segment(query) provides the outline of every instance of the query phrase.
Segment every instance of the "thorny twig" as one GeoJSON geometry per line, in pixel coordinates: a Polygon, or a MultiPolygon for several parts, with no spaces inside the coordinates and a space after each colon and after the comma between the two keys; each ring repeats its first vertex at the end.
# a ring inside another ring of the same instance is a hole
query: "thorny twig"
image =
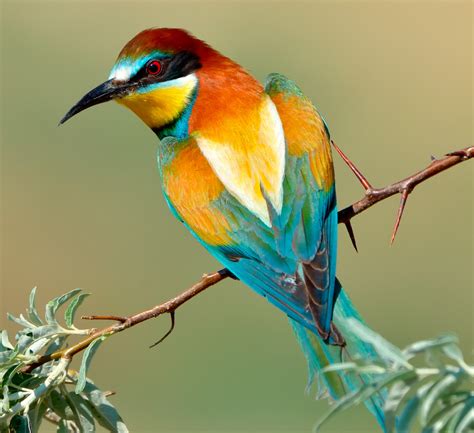
{"type": "Polygon", "coordinates": [[[369,183],[365,177],[335,143],[332,142],[333,146],[361,183],[365,191],[365,195],[362,199],[343,209],[338,214],[338,219],[339,223],[344,223],[348,229],[352,241],[355,247],[355,241],[350,223],[352,218],[380,201],[384,200],[396,194],[400,194],[401,198],[397,216],[391,238],[391,244],[393,243],[399,226],[408,197],[417,185],[449,168],[474,157],[474,146],[467,147],[458,151],[452,152],[439,159],[435,159],[424,169],[400,181],[382,188],[375,188],[369,183]]]}
{"type": "MultiPolygon", "coordinates": [[[[402,194],[396,222],[392,236],[393,243],[408,196],[418,184],[443,171],[466,160],[474,157],[474,150],[473,146],[448,154],[442,158],[433,161],[424,169],[400,181],[382,188],[374,188],[343,152],[333,143],[334,147],[351,169],[365,189],[365,197],[338,212],[338,222],[346,225],[355,247],[355,240],[350,222],[352,218],[379,202],[396,194],[402,194]]],[[[174,313],[178,307],[210,287],[229,277],[235,278],[229,270],[223,269],[215,273],[204,275],[200,281],[174,298],[150,309],[127,317],[117,316],[85,316],[84,319],[103,320],[113,320],[117,323],[102,329],[94,329],[87,338],[70,347],[45,356],[40,357],[37,361],[24,367],[22,372],[30,372],[36,368],[50,361],[60,359],[68,362],[75,355],[88,347],[93,341],[102,336],[115,334],[145,321],[167,313],[171,315],[172,321],[172,327],[159,342],[169,335],[174,326],[174,313]]]]}

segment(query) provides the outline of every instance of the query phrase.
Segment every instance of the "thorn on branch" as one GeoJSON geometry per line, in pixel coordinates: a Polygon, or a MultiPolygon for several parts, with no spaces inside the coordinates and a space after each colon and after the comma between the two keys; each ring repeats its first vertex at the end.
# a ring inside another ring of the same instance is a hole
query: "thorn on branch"
{"type": "Polygon", "coordinates": [[[390,242],[390,245],[393,245],[400,223],[406,204],[409,195],[411,191],[407,188],[406,188],[401,192],[401,196],[400,203],[398,211],[397,216],[392,234],[390,242]]]}
{"type": "Polygon", "coordinates": [[[160,344],[161,343],[171,334],[174,329],[175,325],[175,312],[173,309],[171,312],[170,310],[171,325],[169,330],[157,341],[151,345],[150,344],[149,348],[153,348],[160,344]]]}
{"type": "Polygon", "coordinates": [[[356,251],[357,253],[358,251],[355,236],[350,219],[344,223],[350,238],[353,246],[356,251]]]}
{"type": "Polygon", "coordinates": [[[349,167],[354,174],[362,185],[366,192],[368,192],[373,189],[371,185],[366,178],[361,172],[355,165],[344,153],[336,144],[332,139],[331,143],[343,160],[349,167]]]}

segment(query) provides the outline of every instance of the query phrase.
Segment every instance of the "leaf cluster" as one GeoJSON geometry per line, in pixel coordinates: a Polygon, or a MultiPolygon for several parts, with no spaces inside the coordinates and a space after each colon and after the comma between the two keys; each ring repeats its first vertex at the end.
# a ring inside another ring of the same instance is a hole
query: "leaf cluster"
{"type": "Polygon", "coordinates": [[[42,422],[47,420],[57,425],[57,432],[94,432],[97,424],[111,432],[124,433],[128,431],[120,416],[108,399],[109,394],[100,390],[87,376],[87,371],[94,353],[105,337],[94,340],[83,353],[79,372],[70,369],[71,357],[60,355],[66,353],[69,338],[76,336],[87,336],[91,331],[78,329],[73,323],[77,309],[88,295],[79,289],[73,290],[48,302],[45,309],[44,318],[41,318],[35,305],[36,290],[32,289],[26,315],[20,314],[17,318],[9,313],[8,318],[21,326],[15,337],[15,342],[11,343],[6,330],[1,330],[0,354],[0,432],[37,433],[42,422]],[[58,355],[30,372],[24,372],[26,367],[51,354],[58,355]],[[63,325],[57,320],[60,307],[64,308],[63,325]]]}
{"type": "Polygon", "coordinates": [[[378,355],[377,361],[360,359],[350,362],[334,364],[325,368],[323,374],[336,371],[342,374],[357,374],[364,378],[359,388],[347,394],[335,403],[325,417],[319,421],[315,428],[317,430],[330,418],[341,411],[367,401],[379,395],[384,398],[385,429],[387,433],[408,433],[418,431],[425,433],[461,433],[474,432],[474,367],[467,365],[459,348],[457,338],[452,335],[444,335],[434,339],[416,342],[401,350],[357,320],[349,319],[351,328],[359,338],[372,345],[378,355]]]}

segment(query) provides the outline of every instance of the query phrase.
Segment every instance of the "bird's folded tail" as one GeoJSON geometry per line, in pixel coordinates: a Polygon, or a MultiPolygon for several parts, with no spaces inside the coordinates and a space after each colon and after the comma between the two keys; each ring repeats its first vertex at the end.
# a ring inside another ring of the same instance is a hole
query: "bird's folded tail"
{"type": "MultiPolygon", "coordinates": [[[[362,319],[354,307],[349,298],[341,287],[337,279],[335,283],[339,286],[340,292],[334,311],[333,322],[344,338],[346,343],[344,347],[327,344],[318,336],[295,320],[289,319],[307,360],[309,373],[308,390],[313,383],[317,384],[318,398],[329,397],[334,400],[338,400],[371,380],[370,374],[362,374],[349,371],[322,371],[325,367],[342,362],[350,362],[355,359],[376,360],[378,356],[372,346],[363,341],[352,331],[347,319],[352,318],[364,323],[362,319]]],[[[383,408],[385,396],[381,393],[377,393],[365,402],[366,406],[375,417],[383,429],[385,425],[383,408]]]]}

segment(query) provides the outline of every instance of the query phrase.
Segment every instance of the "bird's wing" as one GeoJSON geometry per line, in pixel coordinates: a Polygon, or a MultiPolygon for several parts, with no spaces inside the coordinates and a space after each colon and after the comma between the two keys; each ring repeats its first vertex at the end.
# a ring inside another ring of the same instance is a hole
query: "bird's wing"
{"type": "MultiPolygon", "coordinates": [[[[306,98],[294,82],[279,74],[272,74],[267,79],[266,90],[276,106],[283,125],[287,146],[288,160],[293,159],[302,165],[299,171],[286,173],[289,182],[304,185],[304,202],[300,215],[298,227],[293,235],[293,247],[301,264],[304,282],[308,297],[308,303],[320,335],[326,340],[331,337],[338,344],[340,337],[335,329],[331,333],[331,323],[335,301],[338,295],[338,289],[335,283],[337,244],[337,211],[332,157],[331,152],[329,131],[324,121],[308,98],[306,98]]],[[[290,194],[284,206],[295,208],[290,194]]],[[[277,217],[274,224],[278,225],[277,217]]]]}
{"type": "Polygon", "coordinates": [[[332,313],[337,295],[335,285],[335,265],[337,214],[334,189],[334,180],[328,133],[321,118],[308,99],[304,97],[294,83],[279,75],[271,75],[266,88],[267,117],[262,117],[258,131],[260,142],[253,146],[247,146],[245,152],[231,143],[206,143],[202,137],[195,137],[183,142],[162,145],[160,161],[166,198],[172,210],[209,251],[245,283],[266,297],[293,318],[321,335],[326,340],[330,339],[332,313]],[[282,152],[281,146],[279,128],[284,131],[285,145],[282,152]],[[284,158],[284,172],[280,174],[282,154],[284,158]]]}

